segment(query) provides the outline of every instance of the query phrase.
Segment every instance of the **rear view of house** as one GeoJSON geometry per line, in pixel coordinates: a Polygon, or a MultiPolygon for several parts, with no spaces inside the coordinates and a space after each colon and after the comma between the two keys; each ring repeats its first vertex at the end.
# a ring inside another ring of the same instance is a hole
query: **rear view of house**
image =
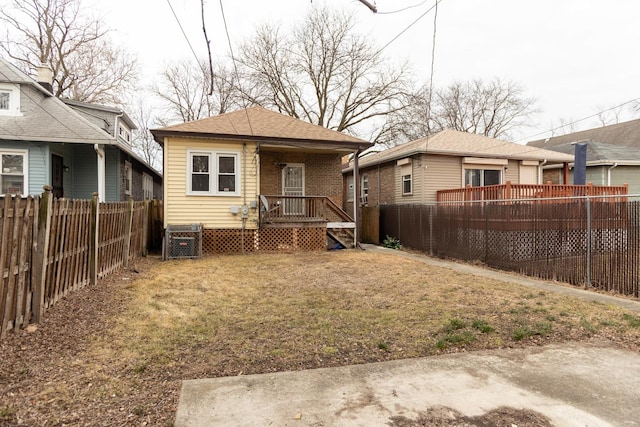
{"type": "Polygon", "coordinates": [[[203,228],[202,247],[205,253],[237,253],[257,251],[296,250],[318,250],[336,245],[353,246],[353,219],[341,209],[342,197],[341,157],[371,147],[371,143],[259,107],[245,109],[183,124],[152,130],[154,137],[164,148],[165,185],[164,190],[165,207],[164,226],[170,230],[175,225],[201,224],[203,228]]]}

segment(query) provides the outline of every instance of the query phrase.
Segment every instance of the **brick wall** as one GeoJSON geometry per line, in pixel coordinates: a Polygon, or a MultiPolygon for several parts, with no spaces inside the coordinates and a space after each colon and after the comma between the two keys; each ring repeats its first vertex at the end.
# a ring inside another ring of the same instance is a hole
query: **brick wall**
{"type": "MultiPolygon", "coordinates": [[[[368,179],[369,192],[368,193],[368,206],[376,206],[382,204],[390,204],[394,203],[395,190],[396,184],[396,169],[394,163],[390,162],[383,165],[360,169],[360,176],[366,175],[368,179]]],[[[344,175],[345,192],[346,188],[347,176],[352,176],[352,171],[344,175]]],[[[346,198],[346,191],[344,196],[346,198]]],[[[357,198],[360,196],[356,194],[357,198]]]]}
{"type": "Polygon", "coordinates": [[[282,167],[288,163],[299,163],[304,164],[305,174],[305,196],[327,196],[340,206],[342,201],[341,157],[337,154],[289,153],[262,151],[260,155],[260,194],[267,195],[282,195],[282,167]]]}

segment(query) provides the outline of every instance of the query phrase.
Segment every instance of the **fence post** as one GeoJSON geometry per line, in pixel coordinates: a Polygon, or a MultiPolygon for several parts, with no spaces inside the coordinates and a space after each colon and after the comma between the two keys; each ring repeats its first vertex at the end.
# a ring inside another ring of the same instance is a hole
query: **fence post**
{"type": "Polygon", "coordinates": [[[98,249],[99,239],[99,210],[98,193],[94,192],[92,197],[91,214],[91,226],[90,249],[89,261],[90,265],[90,283],[93,285],[97,284],[98,268],[98,255],[99,247],[98,249]]]}
{"type": "Polygon", "coordinates": [[[591,286],[591,276],[590,272],[591,268],[591,214],[590,197],[586,197],[587,230],[587,237],[586,241],[587,247],[587,257],[586,264],[587,262],[586,271],[586,286],[589,287],[591,286]]]}
{"type": "Polygon", "coordinates": [[[151,219],[150,221],[151,202],[149,199],[145,199],[143,207],[143,226],[142,249],[142,256],[147,256],[148,252],[148,241],[150,233],[150,227],[151,219]]]}
{"type": "Polygon", "coordinates": [[[41,323],[44,312],[44,305],[46,281],[48,261],[48,254],[51,224],[52,202],[52,187],[48,185],[44,186],[39,208],[38,217],[38,232],[36,244],[36,250],[32,260],[33,264],[32,274],[33,298],[32,306],[33,320],[36,323],[41,323]]]}
{"type": "Polygon", "coordinates": [[[126,229],[125,230],[125,238],[123,252],[123,264],[126,269],[128,266],[130,245],[132,229],[132,225],[134,204],[133,199],[129,197],[128,204],[127,221],[125,225],[126,229]]]}

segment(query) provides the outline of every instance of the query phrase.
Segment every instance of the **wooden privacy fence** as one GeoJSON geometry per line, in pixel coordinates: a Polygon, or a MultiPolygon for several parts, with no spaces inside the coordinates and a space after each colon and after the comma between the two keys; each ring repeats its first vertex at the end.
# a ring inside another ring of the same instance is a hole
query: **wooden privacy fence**
{"type": "Polygon", "coordinates": [[[495,203],[482,203],[423,205],[385,205],[380,207],[380,238],[387,235],[398,238],[403,246],[427,252],[433,255],[471,261],[479,261],[491,267],[518,272],[543,279],[554,279],[577,285],[584,285],[636,297],[640,296],[640,201],[625,201],[613,202],[592,198],[580,198],[548,203],[521,201],[513,204],[495,203]]]}
{"type": "Polygon", "coordinates": [[[96,195],[92,200],[79,200],[53,199],[50,188],[46,187],[42,197],[27,196],[23,198],[12,196],[0,198],[0,273],[0,336],[12,328],[16,330],[32,321],[40,322],[45,310],[73,291],[95,282],[99,278],[119,268],[127,266],[129,261],[146,254],[151,244],[159,239],[151,236],[153,229],[152,224],[158,224],[158,214],[161,220],[162,205],[155,201],[133,202],[98,203],[96,195]]]}

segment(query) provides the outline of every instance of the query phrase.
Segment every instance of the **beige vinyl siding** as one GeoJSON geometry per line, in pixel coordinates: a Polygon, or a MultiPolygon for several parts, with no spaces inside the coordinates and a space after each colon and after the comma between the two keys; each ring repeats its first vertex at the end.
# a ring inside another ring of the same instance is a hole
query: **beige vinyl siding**
{"type": "Polygon", "coordinates": [[[640,194],[640,166],[618,166],[611,170],[611,185],[624,185],[625,183],[629,185],[629,194],[640,194]]]}
{"type": "MultiPolygon", "coordinates": [[[[165,224],[184,224],[201,223],[206,228],[218,229],[225,228],[242,228],[242,214],[231,214],[231,206],[237,206],[239,210],[245,202],[243,192],[246,188],[246,205],[253,201],[258,202],[259,175],[258,166],[259,162],[255,143],[247,142],[243,156],[243,144],[239,142],[233,143],[215,140],[180,138],[165,138],[164,184],[165,216],[165,224]],[[187,154],[189,150],[218,151],[239,153],[238,172],[240,176],[239,185],[239,195],[228,196],[208,195],[187,195],[188,163],[187,154]]],[[[249,217],[245,224],[246,229],[256,229],[258,224],[258,209],[249,208],[249,217]]]]}
{"type": "Polygon", "coordinates": [[[411,164],[401,166],[395,165],[395,172],[394,176],[395,188],[395,195],[396,203],[401,204],[421,203],[423,191],[424,190],[423,183],[424,183],[423,174],[424,169],[422,167],[418,157],[415,157],[411,159],[411,164]],[[404,168],[410,168],[412,177],[412,191],[410,195],[403,195],[403,184],[402,177],[404,168]]]}
{"type": "MultiPolygon", "coordinates": [[[[520,168],[529,169],[531,172],[531,168],[537,168],[537,166],[523,166],[519,160],[509,160],[506,171],[503,172],[503,183],[509,181],[513,184],[520,184],[520,179],[523,173],[526,175],[528,173],[524,170],[520,168]]],[[[527,182],[529,184],[537,184],[537,181],[527,182]]],[[[535,172],[535,176],[537,180],[537,171],[535,172]]]]}
{"type": "Polygon", "coordinates": [[[463,177],[462,162],[460,157],[436,155],[428,156],[426,162],[427,167],[425,171],[425,186],[426,190],[424,196],[424,202],[437,202],[437,191],[442,190],[459,188],[463,188],[463,177]]]}

